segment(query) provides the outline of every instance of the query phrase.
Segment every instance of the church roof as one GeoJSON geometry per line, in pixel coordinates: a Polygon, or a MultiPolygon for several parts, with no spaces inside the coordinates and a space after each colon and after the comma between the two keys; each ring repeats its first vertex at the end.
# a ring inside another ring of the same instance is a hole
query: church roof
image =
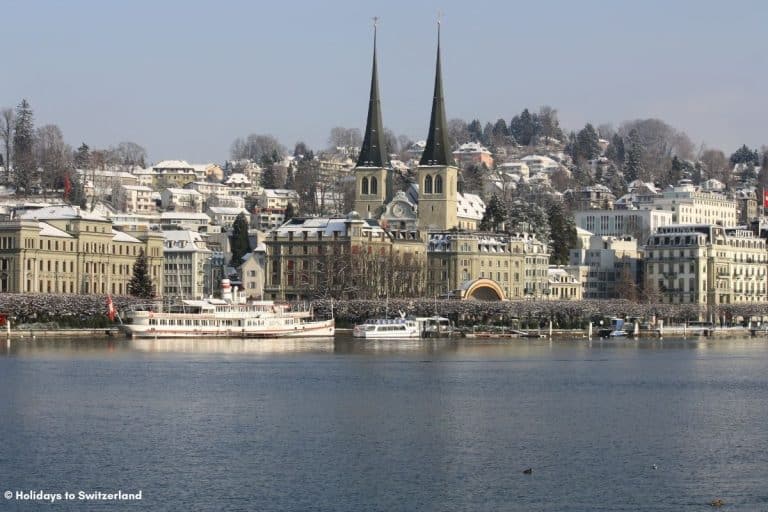
{"type": "Polygon", "coordinates": [[[369,106],[364,138],[357,163],[357,167],[369,167],[380,168],[385,166],[388,160],[385,145],[379,93],[377,68],[376,49],[376,28],[374,24],[374,39],[373,58],[371,82],[369,106]]]}
{"type": "Polygon", "coordinates": [[[433,165],[440,166],[453,165],[453,159],[448,140],[447,120],[446,118],[442,84],[440,52],[440,26],[438,23],[438,38],[435,81],[432,109],[430,124],[426,146],[420,160],[420,165],[425,166],[433,165]]]}

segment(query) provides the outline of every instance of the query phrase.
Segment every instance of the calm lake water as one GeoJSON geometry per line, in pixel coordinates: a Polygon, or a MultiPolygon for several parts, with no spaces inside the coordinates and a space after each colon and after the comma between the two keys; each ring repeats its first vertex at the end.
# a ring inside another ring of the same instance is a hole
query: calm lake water
{"type": "Polygon", "coordinates": [[[16,342],[0,351],[0,491],[89,492],[142,492],[142,501],[25,501],[0,499],[0,510],[62,510],[425,511],[666,511],[707,510],[712,499],[724,498],[727,510],[768,510],[768,341],[745,339],[594,342],[546,340],[361,342],[340,338],[335,341],[149,341],[97,340],[16,342]]]}

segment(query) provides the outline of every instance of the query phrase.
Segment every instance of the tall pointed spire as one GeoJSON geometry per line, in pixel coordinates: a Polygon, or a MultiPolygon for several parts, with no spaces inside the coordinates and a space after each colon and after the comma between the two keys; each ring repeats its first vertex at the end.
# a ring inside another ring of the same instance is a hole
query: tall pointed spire
{"type": "Polygon", "coordinates": [[[453,165],[453,160],[448,141],[448,134],[442,86],[440,50],[440,22],[438,19],[438,38],[435,83],[431,117],[428,136],[425,148],[420,161],[420,165],[453,165]]]}
{"type": "Polygon", "coordinates": [[[377,24],[378,18],[374,18],[374,37],[373,60],[369,106],[366,127],[363,142],[357,164],[358,167],[371,167],[380,168],[385,166],[388,161],[386,150],[384,146],[384,137],[378,83],[376,51],[376,46],[377,24]]]}

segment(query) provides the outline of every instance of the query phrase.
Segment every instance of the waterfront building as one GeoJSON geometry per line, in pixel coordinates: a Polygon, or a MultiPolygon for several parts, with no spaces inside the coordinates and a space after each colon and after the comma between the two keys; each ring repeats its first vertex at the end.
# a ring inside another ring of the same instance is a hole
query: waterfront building
{"type": "Polygon", "coordinates": [[[201,235],[197,231],[183,230],[163,231],[164,241],[164,296],[169,298],[186,299],[196,299],[201,298],[212,292],[215,287],[210,281],[211,252],[207,247],[201,235]]]}
{"type": "Polygon", "coordinates": [[[604,299],[623,298],[638,299],[640,294],[639,286],[641,282],[642,259],[636,239],[628,236],[620,237],[592,235],[587,238],[586,243],[580,241],[580,247],[570,250],[570,266],[587,267],[586,279],[584,281],[584,298],[591,299],[604,299]]]}
{"type": "Polygon", "coordinates": [[[576,226],[598,236],[621,237],[631,236],[640,240],[644,240],[659,228],[673,223],[674,214],[670,211],[650,209],[637,210],[617,209],[592,209],[573,212],[576,226]]]}
{"type": "Polygon", "coordinates": [[[142,250],[147,257],[149,273],[155,294],[159,296],[163,293],[163,238],[161,233],[146,229],[117,231],[110,220],[72,206],[60,206],[30,210],[13,220],[0,222],[0,291],[16,293],[98,293],[127,294],[134,263],[142,250]]]}
{"type": "Polygon", "coordinates": [[[260,300],[264,299],[265,272],[266,262],[266,245],[259,241],[251,252],[243,257],[243,262],[240,268],[242,287],[242,293],[247,297],[251,299],[260,300]]]}
{"type": "Polygon", "coordinates": [[[645,279],[646,293],[663,303],[694,304],[708,307],[708,317],[712,319],[717,305],[766,301],[766,270],[768,266],[768,257],[765,240],[757,237],[750,231],[737,228],[726,228],[722,226],[698,224],[694,225],[674,225],[662,227],[649,238],[645,249],[645,279]]]}
{"type": "Polygon", "coordinates": [[[579,279],[578,269],[573,267],[555,266],[549,266],[547,274],[547,284],[544,290],[545,298],[552,300],[582,300],[582,283],[579,279]]]}

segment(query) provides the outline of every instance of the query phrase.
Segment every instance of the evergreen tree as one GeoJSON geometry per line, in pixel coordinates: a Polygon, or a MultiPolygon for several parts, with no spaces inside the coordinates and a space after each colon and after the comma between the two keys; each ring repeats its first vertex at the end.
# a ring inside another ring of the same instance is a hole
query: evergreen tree
{"type": "Polygon", "coordinates": [[[624,180],[628,183],[642,178],[642,167],[641,163],[642,153],[642,147],[639,140],[637,131],[633,129],[628,136],[628,143],[629,147],[625,154],[624,169],[624,180]]]}
{"type": "Polygon", "coordinates": [[[241,266],[243,256],[247,255],[251,250],[248,234],[248,222],[244,214],[240,213],[236,218],[233,224],[232,231],[230,237],[230,241],[232,256],[231,262],[233,266],[241,266]]]}
{"type": "Polygon", "coordinates": [[[25,98],[17,107],[13,141],[14,167],[14,178],[17,188],[23,188],[25,196],[28,195],[33,175],[36,170],[36,166],[33,148],[34,143],[33,122],[33,113],[29,104],[25,98]]]}
{"type": "Polygon", "coordinates": [[[519,144],[524,145],[528,145],[532,144],[537,133],[537,120],[535,115],[531,115],[531,114],[526,107],[520,115],[513,118],[510,123],[509,129],[512,135],[519,144]]]}
{"type": "Polygon", "coordinates": [[[614,134],[608,147],[606,151],[606,157],[613,161],[615,163],[620,166],[624,163],[625,155],[624,139],[618,134],[614,134]]]}
{"type": "Polygon", "coordinates": [[[89,146],[83,142],[80,147],[76,150],[74,157],[74,163],[77,169],[86,169],[90,168],[90,153],[89,146]]]}
{"type": "Polygon", "coordinates": [[[130,295],[137,297],[149,299],[153,297],[152,284],[148,269],[148,261],[143,249],[142,248],[133,266],[133,274],[128,286],[128,291],[130,295]]]}
{"type": "Polygon", "coordinates": [[[591,124],[587,123],[583,129],[576,134],[576,144],[574,152],[574,160],[578,161],[583,160],[591,160],[599,156],[601,149],[599,143],[599,137],[597,132],[591,124]]]}
{"type": "Polygon", "coordinates": [[[284,216],[284,220],[287,221],[295,217],[295,212],[294,205],[290,202],[288,202],[287,205],[284,216]]]}
{"type": "Polygon", "coordinates": [[[480,230],[496,232],[502,228],[507,216],[506,208],[503,203],[495,193],[489,200],[482,220],[480,224],[480,230]]]}
{"type": "Polygon", "coordinates": [[[470,137],[472,141],[482,141],[483,137],[483,127],[478,119],[474,119],[468,124],[467,129],[469,133],[470,137]]]}
{"type": "Polygon", "coordinates": [[[273,189],[280,188],[280,184],[278,182],[278,174],[275,169],[271,162],[266,165],[264,165],[260,176],[261,186],[267,189],[273,189]]]}
{"type": "Polygon", "coordinates": [[[289,165],[287,171],[286,175],[286,179],[284,188],[288,189],[293,190],[295,186],[294,173],[293,165],[289,165]]]}
{"type": "Polygon", "coordinates": [[[576,247],[577,237],[576,227],[574,218],[567,213],[562,203],[556,202],[550,206],[548,213],[548,221],[551,232],[552,246],[550,249],[551,257],[551,263],[557,265],[566,265],[569,261],[569,250],[576,247]]]}
{"type": "Polygon", "coordinates": [[[519,199],[514,201],[507,206],[507,232],[516,233],[526,233],[535,235],[538,239],[547,242],[550,237],[550,232],[548,216],[545,210],[534,202],[519,199]]]}
{"type": "Polygon", "coordinates": [[[731,164],[734,165],[741,163],[752,163],[756,166],[760,164],[760,157],[757,150],[752,150],[745,145],[744,145],[731,155],[730,160],[731,164]]]}

